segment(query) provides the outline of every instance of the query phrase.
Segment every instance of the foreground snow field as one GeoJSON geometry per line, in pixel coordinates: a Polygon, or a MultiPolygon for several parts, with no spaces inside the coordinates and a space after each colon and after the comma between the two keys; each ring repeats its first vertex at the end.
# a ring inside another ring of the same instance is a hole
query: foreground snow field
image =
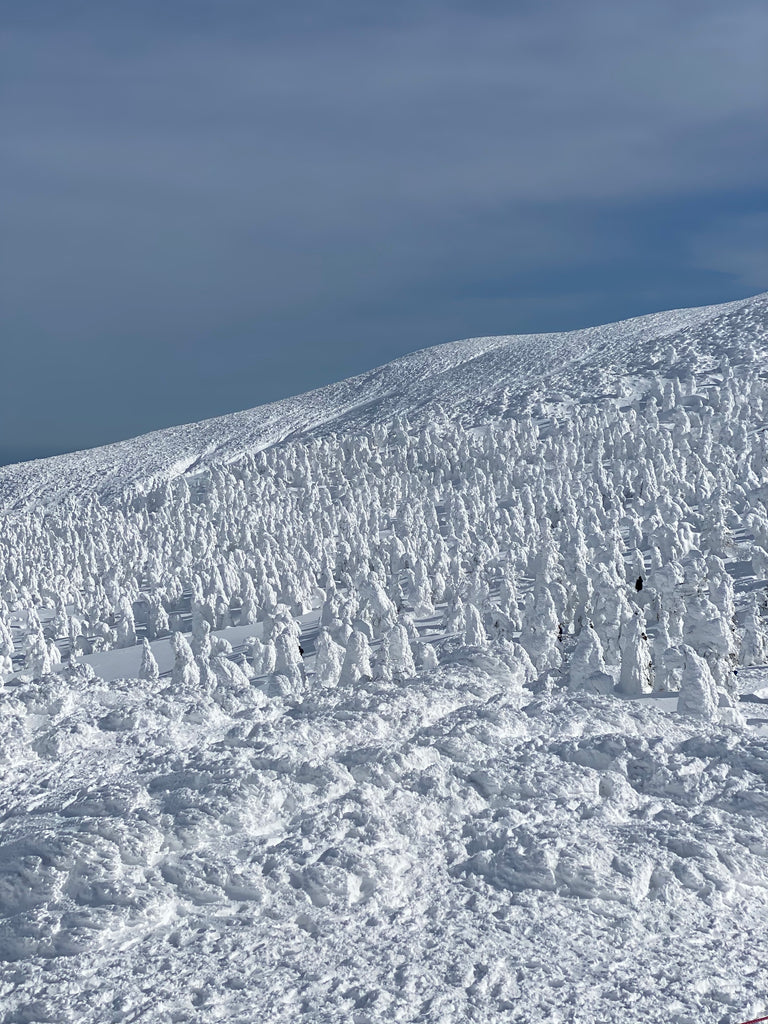
{"type": "Polygon", "coordinates": [[[533,696],[490,654],[464,650],[447,656],[439,669],[405,684],[379,681],[297,694],[291,699],[263,696],[261,688],[230,697],[226,711],[213,695],[174,696],[165,683],[100,683],[75,676],[19,686],[6,701],[3,725],[6,771],[2,903],[3,1004],[8,1021],[381,1021],[512,1021],[740,1020],[755,1014],[766,991],[768,752],[765,741],[743,730],[717,730],[660,713],[646,703],[569,693],[548,687],[533,696]]]}
{"type": "Polygon", "coordinates": [[[531,1022],[729,1024],[768,1013],[768,358],[768,297],[673,313],[570,334],[461,342],[416,354],[369,374],[285,403],[76,455],[0,470],[0,773],[0,1022],[317,1021],[531,1022]]]}

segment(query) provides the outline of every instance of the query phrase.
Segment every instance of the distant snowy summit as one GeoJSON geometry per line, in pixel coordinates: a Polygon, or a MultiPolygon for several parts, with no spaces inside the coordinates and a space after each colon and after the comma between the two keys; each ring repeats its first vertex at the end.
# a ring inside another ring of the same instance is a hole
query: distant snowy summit
{"type": "Polygon", "coordinates": [[[562,333],[488,337],[458,341],[424,349],[357,376],[294,397],[232,414],[163,430],[98,448],[0,468],[0,508],[11,511],[95,493],[104,498],[133,486],[179,475],[191,469],[225,463],[287,440],[342,430],[364,429],[404,414],[415,425],[444,414],[465,426],[530,413],[545,417],[571,402],[612,401],[624,405],[641,398],[658,377],[673,367],[682,375],[711,367],[725,355],[733,365],[764,358],[768,344],[768,292],[726,304],[658,313],[611,324],[562,333]]]}

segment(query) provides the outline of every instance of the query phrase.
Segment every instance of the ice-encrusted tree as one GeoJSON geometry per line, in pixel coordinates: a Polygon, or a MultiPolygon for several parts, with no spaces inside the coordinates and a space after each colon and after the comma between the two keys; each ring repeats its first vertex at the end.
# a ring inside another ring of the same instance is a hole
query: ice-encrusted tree
{"type": "Polygon", "coordinates": [[[520,642],[539,673],[559,669],[562,663],[560,644],[561,626],[551,594],[545,585],[540,584],[534,592],[528,595],[523,618],[523,627],[520,637],[520,642]]]}
{"type": "Polygon", "coordinates": [[[207,620],[201,619],[197,624],[197,629],[193,632],[190,645],[193,653],[197,658],[203,661],[209,661],[212,653],[212,642],[213,636],[210,625],[207,620]]]}
{"type": "Polygon", "coordinates": [[[123,648],[132,646],[136,644],[136,633],[133,609],[130,599],[125,595],[121,595],[118,602],[115,617],[116,646],[123,648]]]}
{"type": "Polygon", "coordinates": [[[519,632],[522,627],[522,622],[519,610],[517,586],[514,574],[509,570],[508,563],[499,585],[498,607],[507,620],[511,631],[519,632]]]}
{"type": "Polygon", "coordinates": [[[150,640],[165,636],[170,632],[170,625],[167,611],[160,596],[156,594],[152,594],[148,596],[147,611],[147,635],[150,640]]]}
{"type": "Polygon", "coordinates": [[[568,681],[570,689],[577,691],[583,691],[607,694],[613,690],[614,684],[613,677],[607,672],[601,643],[598,635],[591,624],[586,624],[580,631],[570,660],[568,681]]]}
{"type": "Polygon", "coordinates": [[[417,674],[410,640],[405,626],[398,622],[390,631],[383,646],[386,651],[386,661],[387,677],[396,680],[404,680],[412,678],[417,674]]]}
{"type": "Polygon", "coordinates": [[[145,681],[153,682],[158,680],[159,676],[159,668],[147,638],[145,637],[142,642],[142,655],[139,673],[139,678],[145,681]]]}
{"type": "Polygon", "coordinates": [[[25,656],[24,671],[35,680],[50,674],[52,667],[48,647],[42,631],[40,628],[30,637],[28,649],[25,656]]]}
{"type": "Polygon", "coordinates": [[[683,656],[682,676],[677,708],[678,713],[711,721],[716,717],[719,702],[716,685],[706,661],[695,652],[692,647],[685,645],[682,650],[683,656]]]}
{"type": "Polygon", "coordinates": [[[259,621],[259,617],[260,611],[257,596],[252,577],[244,573],[242,577],[241,601],[240,616],[239,621],[241,625],[251,624],[259,621]]]}
{"type": "Polygon", "coordinates": [[[739,663],[744,666],[764,665],[768,659],[768,631],[761,617],[759,600],[755,596],[748,607],[741,639],[739,654],[739,663]]]}
{"type": "Polygon", "coordinates": [[[634,612],[627,596],[625,581],[603,567],[595,574],[592,619],[594,627],[600,637],[607,665],[618,667],[621,662],[621,638],[623,629],[632,622],[634,612]]]}
{"type": "Polygon", "coordinates": [[[464,603],[459,595],[453,587],[450,587],[447,592],[446,610],[443,621],[446,632],[451,633],[457,633],[466,629],[466,621],[464,603]]]}
{"type": "Polygon", "coordinates": [[[722,615],[706,594],[690,587],[687,594],[683,635],[686,644],[705,658],[717,686],[729,691],[734,690],[733,671],[737,655],[733,622],[722,615]]]}
{"type": "Polygon", "coordinates": [[[645,621],[642,612],[637,610],[631,621],[623,628],[620,643],[621,659],[618,682],[616,688],[617,692],[627,696],[639,696],[653,689],[653,672],[651,652],[645,628],[645,621]]]}
{"type": "Polygon", "coordinates": [[[653,691],[661,693],[679,691],[683,661],[681,649],[673,643],[667,627],[667,614],[662,612],[651,647],[651,655],[653,675],[653,691]]]}
{"type": "Polygon", "coordinates": [[[216,687],[221,690],[249,691],[251,687],[248,677],[239,665],[233,660],[227,657],[223,650],[217,650],[212,654],[211,667],[216,687]]]}
{"type": "Polygon", "coordinates": [[[487,642],[486,634],[481,615],[475,604],[467,603],[464,609],[464,617],[465,621],[464,632],[464,641],[468,646],[481,647],[485,647],[487,642]]]}
{"type": "Polygon", "coordinates": [[[366,626],[371,638],[378,637],[393,627],[397,620],[397,609],[376,577],[372,574],[369,578],[359,580],[356,589],[359,596],[358,609],[358,617],[366,626]]]}
{"type": "Polygon", "coordinates": [[[332,687],[338,685],[345,654],[344,648],[333,640],[329,631],[323,627],[318,636],[315,659],[315,679],[322,687],[332,687]]]}
{"type": "Polygon", "coordinates": [[[439,667],[439,660],[437,652],[433,644],[426,642],[421,644],[420,655],[420,664],[423,671],[428,672],[433,671],[439,667]]]}
{"type": "Polygon", "coordinates": [[[57,672],[62,663],[61,654],[57,645],[53,639],[48,639],[47,644],[48,654],[52,672],[57,672]]]}
{"type": "Polygon", "coordinates": [[[185,637],[180,632],[173,633],[172,644],[174,663],[171,679],[171,684],[174,689],[185,691],[197,688],[200,683],[200,673],[194,657],[193,651],[185,637]]]}
{"type": "Polygon", "coordinates": [[[288,678],[292,685],[301,685],[305,678],[305,672],[298,641],[291,631],[283,630],[274,641],[276,655],[275,672],[288,678]]]}
{"type": "Polygon", "coordinates": [[[263,642],[257,638],[251,638],[248,644],[248,659],[252,665],[255,676],[260,677],[265,675],[269,675],[275,671],[276,661],[276,651],[274,643],[270,640],[263,642]]]}
{"type": "Polygon", "coordinates": [[[373,678],[373,673],[371,665],[371,653],[367,638],[362,632],[355,630],[351,635],[347,644],[339,680],[340,684],[347,685],[356,683],[362,680],[369,680],[373,678]]]}
{"type": "Polygon", "coordinates": [[[12,674],[13,670],[13,665],[12,660],[14,652],[15,646],[11,630],[0,616],[0,678],[6,677],[12,674]]]}

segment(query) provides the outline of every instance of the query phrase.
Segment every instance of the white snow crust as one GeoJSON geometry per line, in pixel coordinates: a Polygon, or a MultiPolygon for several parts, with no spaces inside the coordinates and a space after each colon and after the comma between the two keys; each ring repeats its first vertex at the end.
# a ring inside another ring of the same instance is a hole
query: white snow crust
{"type": "Polygon", "coordinates": [[[527,1022],[731,1024],[768,1013],[768,294],[724,306],[678,311],[560,335],[478,339],[437,347],[300,398],[82,453],[0,471],[0,1022],[141,1022],[527,1022]]]}

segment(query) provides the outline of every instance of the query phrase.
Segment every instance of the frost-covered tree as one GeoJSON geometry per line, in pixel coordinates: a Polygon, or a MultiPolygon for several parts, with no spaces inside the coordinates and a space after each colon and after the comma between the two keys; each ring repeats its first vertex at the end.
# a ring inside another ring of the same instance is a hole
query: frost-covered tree
{"type": "Polygon", "coordinates": [[[42,631],[40,628],[30,637],[28,649],[25,656],[24,672],[34,679],[38,679],[50,674],[52,668],[49,649],[42,631]]]}
{"type": "Polygon", "coordinates": [[[15,647],[12,632],[0,615],[0,679],[6,678],[12,674],[13,670],[13,665],[12,660],[15,647]]]}
{"type": "Polygon", "coordinates": [[[421,645],[420,658],[421,669],[426,672],[434,671],[439,665],[439,661],[436,649],[432,644],[426,642],[421,645]]]}
{"type": "Polygon", "coordinates": [[[260,677],[265,675],[269,675],[275,671],[276,661],[276,651],[274,643],[271,640],[264,643],[257,638],[251,638],[248,645],[248,659],[252,665],[255,676],[260,677]]]}
{"type": "Polygon", "coordinates": [[[622,631],[620,644],[621,656],[620,670],[616,690],[625,696],[639,696],[653,689],[653,672],[651,651],[645,630],[645,623],[642,612],[638,610],[631,621],[622,631]]]}
{"type": "Polygon", "coordinates": [[[686,645],[683,649],[683,664],[681,685],[678,700],[678,713],[711,721],[715,719],[719,703],[716,685],[706,661],[695,652],[691,647],[686,645]]]}
{"type": "Polygon", "coordinates": [[[481,647],[485,647],[487,642],[486,634],[480,613],[476,606],[469,602],[465,607],[464,612],[465,623],[464,632],[464,640],[467,646],[481,647]]]}
{"type": "Polygon", "coordinates": [[[61,664],[62,660],[59,649],[55,642],[52,639],[47,642],[48,655],[51,667],[51,671],[56,672],[61,664]]]}
{"type": "Polygon", "coordinates": [[[739,655],[739,663],[744,666],[764,665],[768,659],[768,631],[761,617],[759,600],[755,597],[749,605],[742,634],[739,655]]]}
{"type": "Polygon", "coordinates": [[[248,677],[239,665],[233,660],[227,657],[225,653],[219,652],[213,655],[211,662],[212,671],[218,688],[238,692],[250,691],[251,687],[248,677]]]}
{"type": "Polygon", "coordinates": [[[372,577],[360,580],[356,589],[359,595],[358,617],[366,626],[371,638],[380,636],[390,630],[397,621],[397,608],[390,599],[385,590],[377,578],[372,577]]]}
{"type": "Polygon", "coordinates": [[[402,624],[396,624],[387,637],[384,645],[387,655],[386,661],[389,678],[400,680],[410,679],[416,675],[416,668],[408,632],[402,624]]]}
{"type": "Polygon", "coordinates": [[[373,678],[373,673],[371,665],[371,651],[366,636],[359,631],[354,631],[348,641],[342,666],[339,681],[343,685],[348,685],[356,683],[362,680],[369,680],[373,678]]]}
{"type": "Polygon", "coordinates": [[[173,689],[184,691],[196,689],[200,683],[200,672],[195,660],[193,652],[186,638],[181,633],[175,632],[172,639],[172,647],[174,655],[174,664],[171,679],[171,685],[173,689]]]}
{"type": "Polygon", "coordinates": [[[679,690],[682,676],[683,658],[681,649],[672,642],[667,625],[667,615],[662,613],[652,645],[653,690],[660,693],[674,692],[679,690]]]}
{"type": "Polygon", "coordinates": [[[142,642],[142,655],[139,673],[139,678],[146,681],[153,682],[158,680],[159,676],[159,667],[146,636],[142,642]]]}
{"type": "Polygon", "coordinates": [[[321,629],[317,642],[315,661],[315,679],[322,687],[332,687],[338,684],[345,655],[345,651],[343,647],[335,642],[327,629],[321,629]]]}
{"type": "Polygon", "coordinates": [[[150,640],[156,639],[167,635],[170,631],[170,626],[168,614],[160,596],[156,594],[150,594],[147,600],[147,635],[150,640]]]}
{"type": "Polygon", "coordinates": [[[581,629],[573,652],[570,659],[568,680],[570,689],[577,691],[583,691],[607,694],[613,690],[614,684],[613,677],[607,672],[601,643],[599,637],[590,623],[581,629]]]}
{"type": "Polygon", "coordinates": [[[686,644],[705,657],[716,684],[726,690],[731,691],[736,687],[733,681],[733,671],[736,661],[736,648],[735,631],[732,622],[723,617],[707,595],[700,591],[691,592],[692,587],[688,587],[686,599],[686,609],[683,633],[686,644]]]}
{"type": "Polygon", "coordinates": [[[244,573],[242,578],[241,603],[239,621],[241,625],[250,624],[258,622],[260,611],[256,591],[251,577],[244,573]]]}
{"type": "Polygon", "coordinates": [[[116,646],[123,648],[135,645],[136,641],[136,633],[133,609],[130,599],[125,595],[121,595],[118,602],[115,617],[115,622],[116,646]]]}
{"type": "Polygon", "coordinates": [[[302,684],[305,678],[305,672],[298,642],[292,632],[285,630],[278,635],[275,641],[276,662],[275,667],[275,672],[288,678],[292,684],[302,684]]]}
{"type": "Polygon", "coordinates": [[[561,627],[552,597],[548,589],[542,583],[534,593],[528,595],[523,618],[523,626],[520,637],[520,642],[539,673],[559,669],[562,663],[560,647],[561,627]]]}

